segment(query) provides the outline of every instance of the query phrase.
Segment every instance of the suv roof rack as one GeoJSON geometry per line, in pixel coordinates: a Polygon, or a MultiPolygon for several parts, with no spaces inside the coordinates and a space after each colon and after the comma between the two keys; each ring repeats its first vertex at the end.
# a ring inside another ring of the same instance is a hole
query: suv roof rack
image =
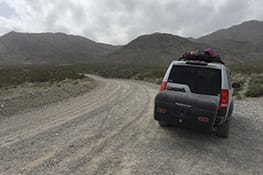
{"type": "Polygon", "coordinates": [[[225,64],[222,60],[220,56],[218,54],[212,55],[210,55],[207,51],[203,51],[195,50],[197,51],[186,52],[183,56],[178,59],[180,61],[200,61],[208,63],[218,63],[225,64]]]}

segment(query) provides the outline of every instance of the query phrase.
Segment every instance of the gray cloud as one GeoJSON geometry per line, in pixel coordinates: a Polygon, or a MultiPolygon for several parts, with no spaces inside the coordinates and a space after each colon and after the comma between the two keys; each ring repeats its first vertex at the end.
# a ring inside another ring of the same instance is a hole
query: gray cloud
{"type": "Polygon", "coordinates": [[[13,11],[13,9],[9,7],[9,5],[4,2],[1,2],[0,0],[0,16],[5,18],[9,18],[13,15],[15,15],[15,11],[13,11]]]}
{"type": "Polygon", "coordinates": [[[263,4],[262,0],[198,0],[194,1],[190,0],[143,0],[102,0],[98,1],[88,0],[54,0],[50,1],[44,0],[15,0],[11,1],[5,0],[0,0],[0,35],[15,29],[20,32],[62,32],[81,35],[99,42],[104,42],[116,44],[124,44],[142,34],[157,32],[166,32],[187,37],[190,36],[199,37],[210,32],[252,19],[263,20],[263,12],[261,8],[263,4]]]}

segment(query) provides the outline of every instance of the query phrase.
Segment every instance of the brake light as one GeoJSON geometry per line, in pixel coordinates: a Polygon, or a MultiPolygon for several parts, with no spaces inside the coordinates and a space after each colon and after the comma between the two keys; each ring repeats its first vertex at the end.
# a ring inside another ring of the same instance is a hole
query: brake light
{"type": "Polygon", "coordinates": [[[167,86],[167,82],[162,82],[160,89],[160,93],[161,92],[165,90],[166,90],[167,86]]]}
{"type": "Polygon", "coordinates": [[[227,108],[229,101],[229,91],[226,89],[222,89],[220,93],[220,98],[219,109],[226,108],[227,108]]]}

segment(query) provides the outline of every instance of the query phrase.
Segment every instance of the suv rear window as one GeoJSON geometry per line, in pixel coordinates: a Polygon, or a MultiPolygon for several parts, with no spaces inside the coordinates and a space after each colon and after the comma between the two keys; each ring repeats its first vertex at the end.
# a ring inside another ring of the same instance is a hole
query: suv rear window
{"type": "Polygon", "coordinates": [[[191,91],[191,92],[195,93],[211,95],[217,95],[220,93],[221,87],[221,70],[217,69],[213,69],[205,67],[182,66],[177,65],[174,65],[172,69],[168,79],[168,83],[169,82],[188,85],[191,91]]]}

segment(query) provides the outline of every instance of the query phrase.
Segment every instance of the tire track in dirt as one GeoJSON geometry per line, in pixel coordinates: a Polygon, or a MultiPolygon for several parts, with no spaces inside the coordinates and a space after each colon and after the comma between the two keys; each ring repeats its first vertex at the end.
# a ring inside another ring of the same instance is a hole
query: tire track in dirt
{"type": "MultiPolygon", "coordinates": [[[[83,125],[82,127],[80,123],[78,126],[78,130],[75,132],[79,135],[84,132],[82,131],[85,130],[90,132],[85,132],[85,135],[76,138],[70,139],[70,141],[64,144],[66,145],[60,149],[58,149],[54,155],[41,164],[31,168],[35,169],[39,169],[37,168],[48,165],[52,165],[53,159],[55,157],[59,160],[66,162],[69,160],[75,159],[82,155],[87,153],[91,145],[93,145],[93,142],[96,143],[96,146],[101,145],[96,142],[100,143],[103,139],[104,141],[108,136],[112,134],[111,132],[117,133],[116,132],[116,131],[119,127],[123,127],[122,125],[118,126],[115,127],[113,131],[110,132],[109,128],[101,128],[101,126],[93,126],[83,125]],[[73,144],[74,144],[75,149],[71,149],[73,144]],[[104,130],[104,133],[100,132],[104,130]],[[96,129],[99,127],[101,129],[96,129]]],[[[121,103],[124,103],[129,102],[128,96],[132,95],[133,90],[125,95],[124,95],[122,101],[121,99],[121,103]]],[[[98,125],[102,125],[104,122],[102,121],[108,118],[105,118],[101,117],[102,120],[98,121],[97,119],[96,122],[98,122],[98,125]]],[[[34,174],[39,174],[39,172],[35,172],[37,170],[34,171],[33,175],[34,174]]],[[[66,166],[61,166],[64,167],[60,169],[66,169],[66,166]]],[[[108,110],[110,109],[104,108],[104,110],[108,110]]],[[[119,113],[124,115],[126,113],[119,113]]],[[[59,161],[55,162],[58,164],[59,161]]],[[[119,101],[116,105],[120,103],[119,101]]],[[[91,115],[95,115],[97,114],[93,114],[91,115]]],[[[113,104],[110,105],[114,105],[114,102],[113,104]]],[[[109,108],[112,110],[114,109],[109,108]]]]}
{"type": "MultiPolygon", "coordinates": [[[[85,95],[83,95],[84,97],[80,98],[76,98],[78,101],[78,106],[76,106],[76,101],[72,100],[69,100],[62,104],[67,110],[71,110],[76,108],[77,107],[82,107],[82,105],[89,105],[89,103],[82,103],[88,100],[86,99],[89,98],[93,103],[93,98],[97,98],[101,97],[106,94],[113,89],[112,85],[116,85],[115,84],[100,82],[98,87],[96,88],[98,93],[89,93],[85,95]]],[[[19,119],[17,116],[11,117],[6,121],[10,121],[10,119],[13,123],[12,118],[18,119],[18,121],[21,117],[23,121],[24,119],[22,118],[26,115],[26,117],[32,120],[36,119],[38,121],[42,121],[40,120],[46,121],[47,119],[47,117],[54,119],[53,117],[59,117],[53,114],[58,114],[61,112],[66,112],[63,108],[62,111],[59,107],[59,109],[55,106],[51,105],[53,106],[49,106],[49,113],[54,115],[51,115],[39,118],[40,119],[36,118],[33,114],[31,117],[26,114],[22,115],[19,115],[19,119]]],[[[3,130],[0,130],[1,131],[1,135],[3,134],[7,134],[4,132],[7,132],[12,129],[13,126],[12,125],[8,128],[9,127],[4,127],[3,130]]],[[[23,126],[29,123],[26,122],[20,122],[19,124],[15,126],[16,130],[20,124],[22,128],[23,126]]],[[[40,111],[37,111],[34,113],[38,114],[42,114],[39,112],[43,109],[40,108],[40,111]]],[[[2,124],[4,123],[3,121],[2,124]]]]}
{"type": "MultiPolygon", "coordinates": [[[[60,130],[71,128],[75,126],[78,126],[82,124],[83,120],[85,120],[89,119],[89,118],[82,114],[83,115],[80,115],[82,113],[78,113],[80,116],[78,117],[79,116],[74,117],[74,119],[67,120],[66,119],[67,119],[65,115],[65,119],[67,122],[67,123],[63,124],[58,127],[49,128],[48,130],[41,130],[44,132],[40,132],[38,131],[39,134],[31,135],[31,137],[24,138],[24,140],[21,139],[21,142],[17,144],[13,144],[15,145],[13,149],[12,148],[12,153],[16,151],[16,150],[20,150],[20,152],[27,147],[23,146],[28,143],[32,142],[32,140],[36,140],[39,142],[44,139],[50,137],[50,135],[56,136],[55,135],[55,133],[59,133],[60,130]],[[20,147],[17,146],[21,145],[20,146],[20,147]],[[52,133],[54,134],[49,134],[52,133]],[[75,119],[75,121],[73,120],[75,119]]],[[[88,111],[94,111],[93,114],[94,115],[99,112],[105,110],[105,108],[101,108],[101,106],[97,105],[99,106],[97,107],[102,109],[96,110],[97,108],[95,108],[92,110],[89,109],[88,111]]],[[[111,99],[109,95],[110,100],[107,102],[111,102],[111,100],[115,100],[120,97],[118,95],[117,97],[115,93],[111,99]]],[[[120,94],[124,96],[122,97],[125,98],[125,94],[120,94]]],[[[101,105],[103,106],[103,102],[101,105]]],[[[70,115],[67,117],[71,117],[70,115]]],[[[49,141],[51,140],[50,138],[49,141]]],[[[127,89],[126,87],[125,89],[127,89]]],[[[107,100],[106,98],[105,100],[107,100]]],[[[8,147],[7,149],[9,149],[8,147]]],[[[25,150],[24,152],[26,152],[25,150]]],[[[10,158],[10,155],[9,156],[10,158]]]]}
{"type": "MultiPolygon", "coordinates": [[[[49,115],[45,115],[41,116],[40,121],[38,121],[39,117],[36,117],[36,121],[34,127],[29,129],[28,127],[24,125],[22,129],[16,131],[18,132],[11,132],[12,136],[6,133],[10,133],[10,130],[4,131],[3,130],[3,135],[6,134],[5,135],[2,139],[1,137],[0,146],[4,147],[16,142],[17,141],[23,138],[23,136],[29,137],[32,135],[36,134],[36,132],[42,132],[39,130],[35,128],[42,128],[42,130],[46,130],[52,127],[55,127],[66,121],[74,118],[77,114],[85,112],[88,110],[92,110],[105,100],[103,100],[112,97],[110,96],[115,96],[118,91],[121,87],[118,83],[118,86],[112,90],[110,88],[110,94],[107,90],[105,94],[103,91],[102,95],[96,96],[92,99],[92,102],[87,101],[87,105],[81,98],[82,101],[80,101],[76,102],[81,104],[78,106],[74,105],[73,107],[71,106],[68,108],[63,106],[64,110],[55,112],[57,113],[52,113],[49,115]],[[64,119],[66,115],[71,116],[66,118],[67,120],[64,119]]],[[[37,115],[39,114],[33,114],[35,115],[33,116],[37,115]]]]}
{"type": "Polygon", "coordinates": [[[161,129],[153,119],[153,101],[159,87],[149,83],[125,80],[111,80],[94,77],[101,85],[94,91],[81,97],[70,99],[46,108],[41,111],[37,110],[19,116],[15,116],[9,121],[0,124],[1,128],[0,139],[0,174],[261,174],[263,161],[263,130],[261,125],[263,118],[260,111],[263,106],[259,104],[259,100],[238,101],[235,106],[234,117],[231,124],[230,136],[227,140],[190,130],[171,127],[161,129]],[[57,123],[51,123],[54,118],[57,123]],[[12,138],[13,142],[6,142],[12,138]],[[26,122],[30,119],[35,122],[26,122]],[[35,116],[39,113],[43,116],[35,116]]]}

